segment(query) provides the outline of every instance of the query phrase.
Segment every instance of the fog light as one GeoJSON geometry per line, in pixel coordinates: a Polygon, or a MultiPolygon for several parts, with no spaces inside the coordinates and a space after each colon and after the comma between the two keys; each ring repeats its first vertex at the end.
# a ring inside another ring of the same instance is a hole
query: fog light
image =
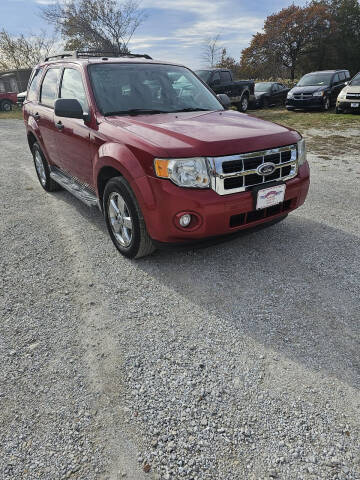
{"type": "Polygon", "coordinates": [[[191,221],[191,215],[189,214],[185,214],[181,216],[179,220],[179,223],[181,227],[185,227],[189,226],[189,225],[191,221]]]}

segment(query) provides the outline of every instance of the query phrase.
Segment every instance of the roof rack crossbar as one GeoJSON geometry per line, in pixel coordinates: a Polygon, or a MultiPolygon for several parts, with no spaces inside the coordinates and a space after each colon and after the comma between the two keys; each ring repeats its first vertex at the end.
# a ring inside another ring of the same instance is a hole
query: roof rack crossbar
{"type": "Polygon", "coordinates": [[[152,57],[147,54],[117,53],[119,52],[109,51],[87,50],[78,50],[71,52],[64,52],[60,54],[48,56],[45,58],[45,62],[54,59],[74,58],[109,57],[120,57],[139,58],[143,58],[147,59],[152,60],[152,57]]]}
{"type": "Polygon", "coordinates": [[[63,53],[55,55],[53,55],[45,57],[45,62],[47,62],[52,59],[56,59],[58,58],[62,59],[68,57],[73,57],[75,52],[63,52],[63,53]]]}

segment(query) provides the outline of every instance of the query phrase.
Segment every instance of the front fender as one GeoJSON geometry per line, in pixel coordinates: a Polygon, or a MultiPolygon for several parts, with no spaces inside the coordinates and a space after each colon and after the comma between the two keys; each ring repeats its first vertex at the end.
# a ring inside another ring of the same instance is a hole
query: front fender
{"type": "Polygon", "coordinates": [[[113,142],[114,143],[104,143],[99,149],[95,157],[93,165],[94,185],[96,185],[98,176],[102,168],[107,167],[112,167],[119,171],[130,184],[133,179],[144,176],[145,174],[144,170],[137,157],[124,145],[113,142]]]}
{"type": "MultiPolygon", "coordinates": [[[[115,143],[105,143],[100,147],[94,160],[93,169],[93,179],[97,194],[99,197],[98,180],[99,174],[103,168],[110,167],[115,169],[127,180],[135,195],[142,211],[155,208],[155,199],[144,169],[138,158],[134,154],[131,150],[124,145],[121,144],[115,143]]],[[[148,161],[152,161],[150,157],[142,159],[144,162],[148,161]]]]}

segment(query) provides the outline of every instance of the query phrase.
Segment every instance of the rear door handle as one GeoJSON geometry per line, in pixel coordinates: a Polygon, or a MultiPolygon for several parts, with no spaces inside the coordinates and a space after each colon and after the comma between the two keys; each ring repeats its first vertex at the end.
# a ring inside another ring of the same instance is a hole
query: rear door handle
{"type": "Polygon", "coordinates": [[[40,115],[37,113],[34,115],[33,116],[36,121],[40,120],[40,115]]]}
{"type": "Polygon", "coordinates": [[[61,121],[60,121],[55,124],[55,125],[58,130],[63,130],[64,128],[64,126],[61,121]]]}

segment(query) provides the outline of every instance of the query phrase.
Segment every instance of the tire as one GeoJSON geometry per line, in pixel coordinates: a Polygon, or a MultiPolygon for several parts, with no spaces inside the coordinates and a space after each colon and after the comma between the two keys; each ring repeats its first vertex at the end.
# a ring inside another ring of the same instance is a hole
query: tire
{"type": "Polygon", "coordinates": [[[264,98],[262,101],[262,108],[266,109],[269,108],[269,102],[268,98],[264,98]]]}
{"type": "Polygon", "coordinates": [[[37,174],[39,181],[41,185],[45,191],[50,192],[57,191],[63,188],[53,180],[50,176],[50,171],[48,163],[38,143],[36,141],[32,147],[32,153],[34,161],[35,170],[37,174]]]}
{"type": "Polygon", "coordinates": [[[330,97],[326,96],[326,98],[324,100],[323,110],[325,111],[329,111],[331,107],[330,97]]]}
{"type": "Polygon", "coordinates": [[[114,177],[108,181],[105,188],[103,198],[103,210],[109,234],[115,246],[123,256],[130,258],[138,258],[149,255],[156,249],[147,231],[143,216],[135,196],[126,180],[122,177],[114,177]]]}
{"type": "Polygon", "coordinates": [[[0,110],[7,112],[11,111],[13,106],[12,102],[8,100],[3,100],[0,105],[0,110]]]}
{"type": "Polygon", "coordinates": [[[249,106],[249,96],[246,94],[244,94],[241,99],[240,103],[238,105],[238,110],[243,113],[247,111],[249,106]]]}

